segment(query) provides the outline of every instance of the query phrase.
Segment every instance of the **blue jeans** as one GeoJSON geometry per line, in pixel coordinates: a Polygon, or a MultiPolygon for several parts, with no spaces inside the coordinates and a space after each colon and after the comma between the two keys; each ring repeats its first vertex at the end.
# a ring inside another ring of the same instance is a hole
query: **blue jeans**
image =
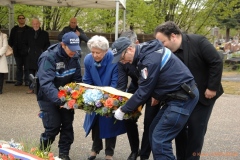
{"type": "Polygon", "coordinates": [[[189,117],[198,101],[199,97],[198,89],[195,85],[192,89],[192,90],[196,97],[192,99],[189,96],[187,101],[176,100],[172,100],[166,103],[166,105],[161,108],[152,123],[150,127],[150,132],[149,136],[150,142],[152,149],[154,160],[174,160],[175,156],[173,155],[172,146],[172,141],[184,127],[189,117]]]}

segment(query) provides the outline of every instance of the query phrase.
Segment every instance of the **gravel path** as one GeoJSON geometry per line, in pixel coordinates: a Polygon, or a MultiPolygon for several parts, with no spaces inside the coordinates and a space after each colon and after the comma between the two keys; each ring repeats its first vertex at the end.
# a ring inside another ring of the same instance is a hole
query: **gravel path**
{"type": "MultiPolygon", "coordinates": [[[[36,101],[36,96],[32,94],[25,94],[29,87],[22,86],[16,87],[12,84],[4,84],[4,88],[3,93],[0,97],[0,140],[10,141],[12,137],[16,141],[28,141],[37,144],[40,134],[43,130],[41,119],[38,116],[39,108],[36,101]]],[[[240,101],[240,96],[223,94],[218,100],[215,105],[209,124],[204,146],[202,160],[240,160],[240,111],[239,107],[240,101]]],[[[71,150],[70,157],[74,160],[86,160],[90,150],[92,142],[90,137],[85,138],[85,133],[82,127],[85,113],[80,110],[76,110],[74,123],[75,139],[71,150]]],[[[130,152],[130,148],[128,142],[126,134],[125,134],[118,137],[114,156],[114,160],[126,160],[130,152]]],[[[142,135],[143,127],[143,116],[138,120],[140,136],[142,135]]],[[[58,155],[57,141],[55,141],[52,148],[55,155],[58,155]]],[[[96,160],[104,160],[104,152],[100,152],[96,160]]],[[[57,136],[56,140],[58,140],[57,136]]],[[[151,159],[153,159],[151,155],[151,159]]]]}

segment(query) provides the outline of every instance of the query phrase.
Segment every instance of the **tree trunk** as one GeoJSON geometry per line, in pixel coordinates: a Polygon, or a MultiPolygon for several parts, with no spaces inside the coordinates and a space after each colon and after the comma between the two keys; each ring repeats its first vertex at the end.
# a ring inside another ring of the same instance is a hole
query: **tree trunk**
{"type": "Polygon", "coordinates": [[[227,43],[230,39],[230,28],[226,28],[226,41],[227,43]]]}

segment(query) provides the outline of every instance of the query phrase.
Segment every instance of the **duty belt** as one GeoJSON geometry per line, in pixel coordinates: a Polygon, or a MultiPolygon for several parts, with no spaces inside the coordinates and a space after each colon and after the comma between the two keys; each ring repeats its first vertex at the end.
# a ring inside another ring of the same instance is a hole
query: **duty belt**
{"type": "Polygon", "coordinates": [[[188,96],[190,96],[192,99],[195,98],[195,94],[191,91],[196,87],[195,81],[193,80],[188,83],[183,83],[181,86],[182,89],[180,90],[166,95],[166,101],[175,100],[179,100],[186,101],[188,100],[188,96]]]}

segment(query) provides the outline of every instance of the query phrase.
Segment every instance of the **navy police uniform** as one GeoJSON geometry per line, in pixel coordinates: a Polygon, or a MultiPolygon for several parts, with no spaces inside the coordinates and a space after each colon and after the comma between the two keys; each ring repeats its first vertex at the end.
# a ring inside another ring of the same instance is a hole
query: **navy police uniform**
{"type": "MultiPolygon", "coordinates": [[[[119,62],[118,65],[118,82],[117,89],[124,91],[126,91],[133,94],[137,89],[138,87],[139,70],[133,65],[129,63],[123,64],[119,62]],[[131,83],[127,89],[128,79],[128,75],[131,79],[131,83]]],[[[149,141],[149,128],[151,124],[151,123],[158,112],[160,106],[156,106],[152,107],[151,104],[151,99],[149,99],[146,103],[145,109],[144,122],[144,131],[142,136],[141,149],[139,155],[142,159],[148,159],[150,155],[151,151],[151,147],[149,141]]],[[[138,130],[137,121],[132,119],[128,119],[130,120],[125,120],[125,125],[127,130],[127,134],[129,141],[129,142],[131,149],[132,154],[137,154],[134,156],[137,156],[139,148],[139,134],[138,130]]]]}
{"type": "Polygon", "coordinates": [[[41,145],[40,146],[41,149],[44,150],[51,145],[60,131],[60,138],[58,146],[59,148],[59,154],[69,155],[70,146],[73,142],[74,138],[73,128],[74,110],[69,110],[59,107],[64,104],[58,97],[58,88],[67,84],[71,82],[81,82],[82,80],[80,64],[77,54],[76,54],[71,59],[65,52],[62,48],[60,43],[51,46],[41,55],[38,62],[39,68],[37,75],[39,79],[39,90],[37,95],[37,99],[40,107],[42,120],[45,130],[41,135],[40,140],[41,145]]]}
{"type": "MultiPolygon", "coordinates": [[[[186,123],[199,98],[199,94],[193,76],[185,65],[168,49],[164,47],[160,41],[156,40],[151,40],[153,41],[146,42],[136,46],[134,58],[132,64],[137,66],[141,75],[139,79],[139,86],[137,90],[129,100],[120,109],[124,114],[132,111],[152,97],[159,100],[165,100],[166,105],[159,110],[150,127],[150,135],[149,137],[154,159],[157,160],[176,159],[175,158],[172,152],[172,141],[182,129],[186,123]]],[[[124,39],[120,38],[114,42],[113,46],[115,46],[124,39]]],[[[123,40],[127,42],[127,39],[123,40]]],[[[115,114],[117,114],[117,110],[115,114]]]]}

